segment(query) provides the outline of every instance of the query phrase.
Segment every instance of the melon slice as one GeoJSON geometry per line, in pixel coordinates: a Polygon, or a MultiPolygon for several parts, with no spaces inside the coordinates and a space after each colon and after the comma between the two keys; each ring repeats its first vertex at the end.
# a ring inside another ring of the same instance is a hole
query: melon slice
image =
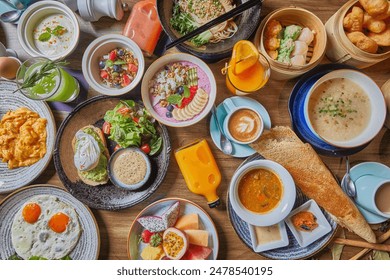
{"type": "Polygon", "coordinates": [[[189,241],[190,244],[207,247],[208,245],[209,232],[205,230],[185,230],[184,232],[187,234],[189,241]]]}
{"type": "Polygon", "coordinates": [[[206,247],[190,244],[187,251],[181,259],[182,260],[204,260],[208,259],[211,253],[212,253],[212,249],[206,247]]]}
{"type": "Polygon", "coordinates": [[[188,230],[192,229],[195,230],[199,229],[199,217],[197,213],[191,213],[182,216],[178,219],[175,225],[175,227],[181,230],[188,230]]]}

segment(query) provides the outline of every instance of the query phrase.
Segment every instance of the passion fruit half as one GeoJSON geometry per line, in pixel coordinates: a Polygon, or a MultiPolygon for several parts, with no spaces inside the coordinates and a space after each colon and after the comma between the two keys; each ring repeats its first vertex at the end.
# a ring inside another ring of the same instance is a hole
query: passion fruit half
{"type": "Polygon", "coordinates": [[[186,252],[188,248],[189,243],[188,240],[186,233],[176,228],[172,227],[170,227],[164,231],[163,238],[163,249],[167,257],[171,259],[176,260],[181,259],[186,252]]]}

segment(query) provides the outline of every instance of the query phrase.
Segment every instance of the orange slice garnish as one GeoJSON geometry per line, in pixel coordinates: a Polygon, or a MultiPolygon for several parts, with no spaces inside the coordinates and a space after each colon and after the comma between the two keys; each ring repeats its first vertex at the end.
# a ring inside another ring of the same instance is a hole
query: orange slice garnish
{"type": "Polygon", "coordinates": [[[230,64],[230,67],[232,67],[232,71],[234,75],[239,75],[247,70],[257,63],[259,57],[259,53],[256,47],[252,42],[245,40],[241,40],[236,43],[233,48],[232,57],[230,64]]]}

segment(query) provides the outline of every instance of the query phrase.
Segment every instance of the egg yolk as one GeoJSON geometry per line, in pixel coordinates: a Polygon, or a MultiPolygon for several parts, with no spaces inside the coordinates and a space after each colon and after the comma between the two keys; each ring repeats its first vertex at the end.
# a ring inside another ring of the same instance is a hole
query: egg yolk
{"type": "Polygon", "coordinates": [[[65,231],[70,219],[67,215],[61,212],[58,212],[51,217],[48,223],[49,227],[55,232],[57,233],[61,233],[65,231]]]}
{"type": "Polygon", "coordinates": [[[32,224],[36,222],[38,219],[41,213],[41,209],[39,205],[36,203],[30,203],[26,205],[25,206],[22,211],[22,215],[24,220],[28,223],[32,224]]]}

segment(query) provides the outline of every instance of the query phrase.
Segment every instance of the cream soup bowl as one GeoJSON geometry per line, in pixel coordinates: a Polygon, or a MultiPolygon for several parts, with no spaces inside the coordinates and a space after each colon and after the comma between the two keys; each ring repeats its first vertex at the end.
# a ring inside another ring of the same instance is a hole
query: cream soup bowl
{"type": "Polygon", "coordinates": [[[386,109],[385,100],[381,91],[375,82],[368,76],[356,70],[344,69],[340,70],[336,70],[329,73],[320,78],[309,90],[305,99],[303,108],[304,118],[308,127],[315,135],[329,144],[337,147],[348,148],[359,147],[371,141],[380,131],[384,123],[386,116],[386,109]],[[309,115],[309,102],[313,96],[313,92],[321,85],[325,82],[337,78],[344,78],[350,80],[362,88],[362,89],[366,94],[370,103],[370,114],[368,122],[365,128],[356,136],[350,139],[344,141],[340,140],[328,139],[330,138],[319,134],[314,128],[309,115]]]}
{"type": "Polygon", "coordinates": [[[294,181],[289,172],[281,165],[273,161],[267,160],[254,160],[243,165],[235,172],[230,183],[229,190],[229,199],[235,212],[236,212],[239,217],[249,224],[257,226],[270,226],[279,223],[287,217],[291,211],[294,205],[296,197],[296,189],[294,181]],[[255,169],[265,169],[270,171],[277,175],[282,185],[282,193],[281,198],[274,208],[264,213],[256,213],[246,208],[241,202],[238,193],[239,184],[244,175],[255,169]]]}

